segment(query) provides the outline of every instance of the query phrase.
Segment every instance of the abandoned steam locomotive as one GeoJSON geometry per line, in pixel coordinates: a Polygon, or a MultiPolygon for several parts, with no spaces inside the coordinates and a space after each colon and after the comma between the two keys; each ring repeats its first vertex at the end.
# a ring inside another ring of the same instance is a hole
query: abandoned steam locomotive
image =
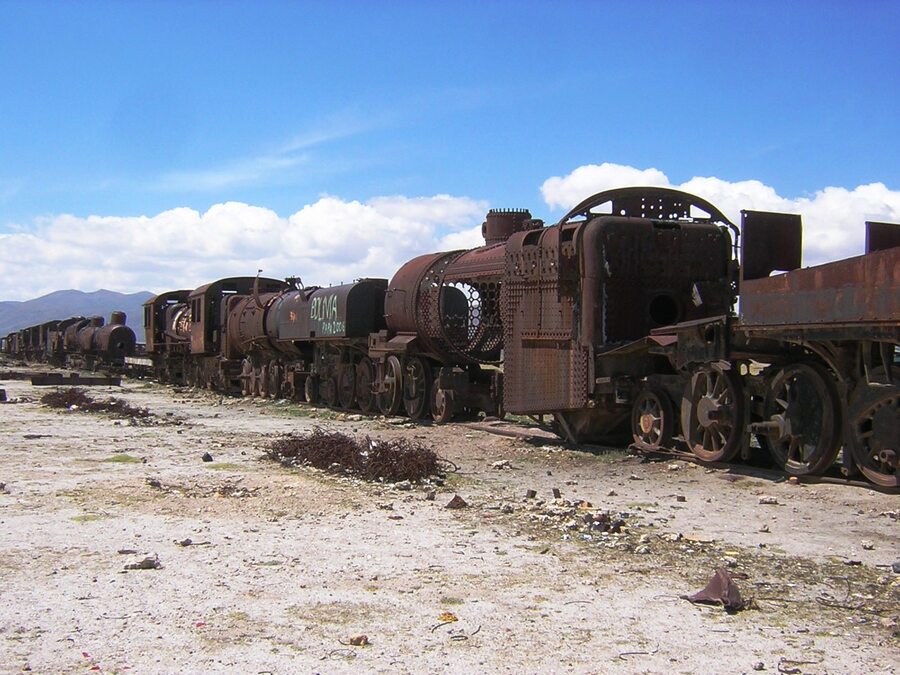
{"type": "MultiPolygon", "coordinates": [[[[725,461],[767,451],[789,474],[819,474],[834,464],[843,446],[843,469],[886,487],[900,487],[898,428],[900,393],[900,225],[868,222],[865,255],[800,270],[801,221],[796,215],[743,211],[741,229],[703,199],[673,189],[625,188],[601,193],[582,202],[556,224],[548,227],[525,211],[490,211],[482,228],[486,245],[475,249],[422,255],[404,264],[390,280],[366,279],[336,287],[302,287],[293,280],[240,277],[155,296],[143,306],[147,358],[159,380],[206,386],[234,393],[287,397],[351,409],[449,421],[456,412],[479,410],[489,414],[552,415],[559,433],[572,442],[619,443],[631,439],[654,447],[683,443],[704,462],[725,461]]],[[[17,336],[7,336],[6,351],[15,350],[17,336]]]]}

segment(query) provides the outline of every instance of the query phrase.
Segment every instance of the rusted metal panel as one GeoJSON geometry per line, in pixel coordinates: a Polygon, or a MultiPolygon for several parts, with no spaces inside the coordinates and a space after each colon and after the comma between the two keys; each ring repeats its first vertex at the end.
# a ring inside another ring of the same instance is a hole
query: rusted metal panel
{"type": "Polygon", "coordinates": [[[747,327],[762,326],[818,326],[823,325],[896,323],[900,312],[900,248],[894,248],[852,258],[794,271],[780,275],[745,282],[742,286],[740,313],[742,324],[747,327]]]}
{"type": "Polygon", "coordinates": [[[773,271],[790,271],[799,268],[801,264],[802,242],[802,220],[800,215],[746,210],[742,210],[742,263],[741,267],[742,279],[746,281],[768,277],[773,271]]]}
{"type": "Polygon", "coordinates": [[[866,221],[866,240],[865,253],[883,250],[896,247],[900,247],[900,224],[883,222],[866,221]]]}

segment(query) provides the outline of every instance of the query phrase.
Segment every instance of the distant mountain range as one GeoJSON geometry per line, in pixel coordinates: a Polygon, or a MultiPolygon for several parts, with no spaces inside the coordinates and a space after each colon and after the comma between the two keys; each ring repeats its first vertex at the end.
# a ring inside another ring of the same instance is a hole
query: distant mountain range
{"type": "Polygon", "coordinates": [[[84,292],[76,290],[60,290],[28,301],[0,301],[0,336],[4,336],[16,330],[48,321],[76,316],[86,316],[101,315],[108,323],[111,312],[119,310],[126,313],[127,319],[126,323],[134,330],[139,342],[143,342],[142,304],[155,294],[146,291],[130,294],[124,294],[102,289],[94,292],[84,292]]]}

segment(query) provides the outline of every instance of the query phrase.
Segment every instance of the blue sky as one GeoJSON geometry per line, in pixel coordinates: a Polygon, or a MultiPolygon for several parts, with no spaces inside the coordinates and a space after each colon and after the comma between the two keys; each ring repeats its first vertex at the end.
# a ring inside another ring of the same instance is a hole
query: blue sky
{"type": "MultiPolygon", "coordinates": [[[[705,188],[731,208],[800,208],[820,217],[836,210],[856,228],[868,217],[900,218],[900,2],[452,2],[5,2],[0,3],[0,242],[0,279],[0,299],[22,299],[62,287],[164,290],[207,280],[203,274],[254,273],[263,263],[273,275],[311,272],[323,284],[357,273],[390,274],[393,265],[429,246],[469,244],[486,207],[526,207],[551,222],[577,190],[548,194],[547,179],[572,177],[579,168],[606,165],[606,172],[582,170],[577,189],[592,191],[629,178],[705,188]],[[133,231],[152,227],[169,237],[148,252],[132,250],[133,231]],[[109,265],[85,249],[75,233],[125,260],[109,265]],[[361,229],[381,227],[399,242],[394,252],[361,229]],[[196,252],[174,238],[190,226],[196,252]],[[354,256],[342,248],[361,241],[367,245],[354,256]],[[320,243],[303,252],[303,232],[320,243]],[[716,178],[714,188],[693,178],[716,178]]],[[[857,241],[838,238],[811,259],[849,255],[857,241]]],[[[848,226],[829,221],[824,235],[848,226]]]]}

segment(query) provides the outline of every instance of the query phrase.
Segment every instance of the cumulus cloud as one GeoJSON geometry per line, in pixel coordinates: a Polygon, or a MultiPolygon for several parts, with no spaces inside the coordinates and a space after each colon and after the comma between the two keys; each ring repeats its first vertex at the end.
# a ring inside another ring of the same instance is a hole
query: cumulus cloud
{"type": "Polygon", "coordinates": [[[853,188],[827,187],[817,191],[810,196],[788,197],[779,195],[775,189],[757,180],[730,182],[714,177],[694,177],[682,184],[673,184],[664,173],[655,168],[641,169],[606,162],[600,165],[585,165],[577,168],[565,176],[548,178],[541,187],[544,200],[552,208],[569,209],[594,193],[613,188],[635,185],[671,187],[700,196],[716,206],[735,223],[740,224],[740,209],[798,213],[802,215],[804,226],[803,265],[812,265],[860,254],[864,251],[865,220],[900,222],[900,191],[892,190],[879,182],[853,188]]]}
{"type": "Polygon", "coordinates": [[[364,203],[326,196],[285,218],[269,209],[236,202],[217,203],[203,213],[187,208],[175,208],[153,216],[128,217],[63,215],[39,220],[32,229],[19,228],[0,236],[0,300],[23,300],[64,288],[94,289],[107,288],[125,292],[144,290],[159,292],[180,288],[192,288],[220,277],[255,274],[258,268],[270,277],[300,276],[306,283],[340,283],[367,276],[388,277],[405,261],[424,252],[479,245],[470,235],[479,229],[488,204],[463,197],[440,195],[429,197],[379,197],[364,203]]]}

